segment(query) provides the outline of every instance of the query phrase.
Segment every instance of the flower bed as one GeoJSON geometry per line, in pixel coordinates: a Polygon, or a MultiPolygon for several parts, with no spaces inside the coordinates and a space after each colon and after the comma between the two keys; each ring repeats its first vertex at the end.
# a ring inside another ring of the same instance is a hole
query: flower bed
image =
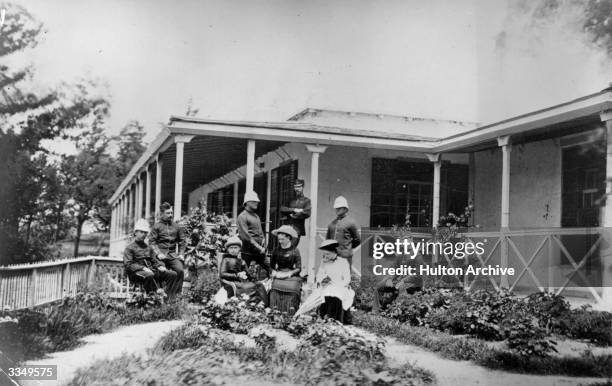
{"type": "Polygon", "coordinates": [[[563,297],[547,293],[536,293],[522,299],[505,292],[493,292],[482,290],[471,292],[435,288],[425,290],[410,296],[401,296],[384,311],[383,315],[413,325],[426,327],[455,334],[468,334],[484,340],[507,341],[509,347],[519,354],[529,356],[546,356],[555,351],[555,341],[551,338],[556,334],[571,338],[584,339],[596,345],[607,346],[612,345],[612,313],[592,311],[586,308],[570,310],[569,304],[563,297]]]}
{"type": "Polygon", "coordinates": [[[69,349],[78,345],[81,338],[87,335],[106,332],[119,326],[161,320],[177,319],[182,317],[185,309],[182,303],[165,304],[160,297],[136,293],[124,303],[110,298],[102,292],[84,292],[72,297],[65,298],[59,303],[43,309],[27,309],[15,311],[4,311],[0,313],[0,351],[15,362],[42,357],[46,353],[69,349]]]}
{"type": "Polygon", "coordinates": [[[380,335],[393,337],[404,343],[418,346],[437,353],[446,358],[457,360],[470,360],[487,368],[536,374],[605,377],[612,377],[612,355],[594,355],[588,351],[584,352],[582,356],[564,356],[560,357],[552,356],[525,356],[511,351],[495,348],[480,339],[461,336],[455,336],[445,332],[437,331],[427,327],[412,326],[392,318],[360,312],[354,314],[354,324],[380,335]]]}
{"type": "Polygon", "coordinates": [[[332,321],[319,321],[311,324],[302,332],[299,346],[293,351],[278,350],[275,337],[261,333],[255,336],[255,347],[235,343],[230,336],[221,334],[201,324],[192,324],[181,327],[160,340],[149,358],[122,357],[111,361],[101,361],[88,368],[80,370],[70,385],[91,384],[107,384],[119,381],[129,384],[158,384],[161,380],[165,384],[261,384],[267,382],[277,382],[293,384],[396,385],[423,385],[433,383],[433,375],[407,363],[398,368],[390,367],[383,354],[380,341],[368,339],[350,332],[345,328],[332,321]]]}

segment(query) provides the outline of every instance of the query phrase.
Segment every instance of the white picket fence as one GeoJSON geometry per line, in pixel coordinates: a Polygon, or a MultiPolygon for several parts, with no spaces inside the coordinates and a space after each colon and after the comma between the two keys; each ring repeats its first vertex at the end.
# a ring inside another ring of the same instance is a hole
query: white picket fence
{"type": "Polygon", "coordinates": [[[129,282],[124,274],[123,263],[122,259],[96,256],[85,257],[55,261],[5,266],[0,267],[0,307],[4,308],[17,309],[27,308],[42,305],[59,300],[66,296],[74,295],[79,290],[92,284],[100,285],[105,289],[112,292],[129,292],[129,282]]]}

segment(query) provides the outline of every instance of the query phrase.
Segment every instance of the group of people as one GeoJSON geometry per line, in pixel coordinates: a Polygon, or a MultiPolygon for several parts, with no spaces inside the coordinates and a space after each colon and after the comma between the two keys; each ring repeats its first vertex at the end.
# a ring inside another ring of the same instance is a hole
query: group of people
{"type": "Polygon", "coordinates": [[[151,230],[147,220],[141,219],[136,222],[134,230],[134,240],[125,248],[123,257],[125,270],[127,275],[131,281],[142,284],[147,292],[154,291],[168,296],[169,300],[175,299],[182,291],[184,272],[183,266],[186,241],[184,230],[179,224],[173,221],[173,210],[170,204],[164,202],[160,208],[161,217],[159,222],[155,223],[151,230]],[[148,245],[145,240],[148,236],[148,245]]]}
{"type": "MultiPolygon", "coordinates": [[[[306,235],[305,221],[311,215],[311,202],[303,193],[304,181],[299,179],[294,182],[295,198],[288,206],[281,207],[284,224],[271,232],[277,241],[268,259],[264,232],[257,212],[260,201],[255,191],[246,192],[244,198],[244,209],[237,218],[237,235],[228,238],[219,267],[219,279],[229,297],[244,294],[256,296],[268,306],[288,313],[295,313],[300,305],[302,285],[306,278],[302,270],[302,260],[298,247],[301,237],[306,235]],[[258,264],[266,273],[266,280],[255,278],[248,268],[251,264],[258,264]]],[[[183,228],[173,220],[173,209],[167,202],[161,205],[161,219],[150,229],[145,219],[137,221],[134,232],[134,241],[127,246],[124,253],[124,262],[127,275],[131,280],[142,284],[146,291],[164,291],[171,300],[181,293],[184,274],[183,266],[186,240],[183,228]],[[148,235],[149,243],[144,242],[148,235]]],[[[345,323],[351,323],[349,310],[353,300],[350,284],[353,249],[360,245],[360,236],[355,221],[347,216],[349,209],[347,200],[340,195],[334,202],[336,218],[329,224],[325,241],[318,247],[324,253],[314,281],[316,287],[321,290],[325,300],[319,309],[320,315],[332,317],[345,323]]]]}
{"type": "MultiPolygon", "coordinates": [[[[257,214],[259,199],[255,192],[246,192],[244,200],[244,209],[237,218],[237,236],[228,240],[220,268],[220,276],[224,287],[230,296],[246,293],[259,297],[266,305],[282,312],[293,313],[299,309],[302,285],[306,278],[302,273],[302,261],[298,247],[301,237],[306,235],[305,221],[311,215],[311,204],[309,199],[303,195],[304,180],[299,179],[294,182],[295,199],[287,206],[280,207],[285,224],[271,232],[277,239],[269,259],[266,258],[265,238],[260,219],[257,214]],[[268,279],[258,282],[248,272],[247,267],[253,263],[258,264],[266,272],[268,279]]],[[[325,299],[319,309],[320,315],[332,317],[345,323],[351,323],[349,310],[353,300],[353,292],[349,289],[353,251],[361,243],[358,229],[354,220],[347,216],[349,209],[347,200],[340,195],[334,202],[336,217],[328,226],[326,239],[319,248],[323,251],[323,257],[314,281],[316,287],[320,289],[325,299]]]]}

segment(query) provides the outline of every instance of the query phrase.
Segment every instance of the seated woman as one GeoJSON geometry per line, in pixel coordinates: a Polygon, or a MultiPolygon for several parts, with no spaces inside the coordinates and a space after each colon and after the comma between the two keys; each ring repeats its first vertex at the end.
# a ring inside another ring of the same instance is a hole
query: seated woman
{"type": "Polygon", "coordinates": [[[321,317],[328,316],[346,324],[348,316],[348,311],[353,303],[354,293],[349,286],[351,277],[349,263],[345,258],[339,257],[337,253],[338,241],[329,239],[322,242],[320,249],[324,251],[320,267],[317,273],[315,282],[317,287],[322,289],[322,295],[326,301],[320,306],[319,313],[321,317]]]}
{"type": "Polygon", "coordinates": [[[296,229],[289,225],[284,225],[272,232],[278,239],[278,245],[272,253],[270,264],[272,271],[271,277],[272,281],[269,299],[269,307],[292,315],[299,308],[301,291],[301,287],[303,280],[299,275],[301,271],[301,257],[293,242],[298,236],[296,229]]]}
{"type": "Polygon", "coordinates": [[[240,253],[242,245],[241,241],[238,237],[234,236],[228,239],[225,245],[226,253],[224,253],[220,264],[219,274],[222,286],[227,290],[228,297],[237,296],[244,294],[251,296],[255,293],[256,289],[255,283],[251,281],[248,275],[246,262],[240,257],[240,253]]]}

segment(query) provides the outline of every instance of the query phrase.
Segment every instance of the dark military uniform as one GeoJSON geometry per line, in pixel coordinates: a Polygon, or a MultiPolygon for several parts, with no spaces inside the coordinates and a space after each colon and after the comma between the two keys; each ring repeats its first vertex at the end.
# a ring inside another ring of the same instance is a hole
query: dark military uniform
{"type": "Polygon", "coordinates": [[[265,260],[265,255],[258,250],[258,246],[264,246],[264,235],[259,216],[254,212],[244,209],[239,215],[237,219],[237,225],[238,235],[242,242],[242,255],[247,265],[250,265],[252,261],[254,261],[267,271],[268,275],[270,272],[270,267],[265,260]]]}
{"type": "Polygon", "coordinates": [[[177,275],[177,280],[176,287],[172,289],[172,293],[181,293],[184,274],[184,270],[182,260],[178,259],[178,255],[183,255],[186,247],[186,237],[184,228],[177,223],[172,221],[166,221],[162,220],[153,226],[149,235],[149,239],[152,248],[159,259],[163,254],[167,257],[161,261],[165,264],[167,269],[174,271],[177,275]]]}
{"type": "Polygon", "coordinates": [[[168,270],[164,272],[159,271],[159,267],[165,266],[161,261],[156,258],[156,255],[152,248],[143,241],[134,241],[125,248],[123,260],[126,272],[129,278],[134,282],[140,283],[144,285],[146,291],[153,291],[159,288],[157,283],[165,283],[169,297],[174,295],[173,289],[176,285],[177,276],[176,272],[168,270]],[[151,272],[145,270],[147,267],[151,272]]]}
{"type": "Polygon", "coordinates": [[[359,246],[361,243],[359,232],[355,221],[346,215],[339,216],[330,223],[327,230],[326,239],[333,239],[339,242],[338,251],[339,256],[346,258],[351,266],[352,264],[353,249],[359,246]]]}
{"type": "Polygon", "coordinates": [[[287,224],[295,227],[299,236],[306,236],[305,227],[305,220],[310,217],[311,213],[311,203],[310,199],[302,195],[291,201],[289,207],[281,207],[281,212],[287,216],[285,219],[287,224]],[[302,213],[294,213],[294,209],[303,209],[302,213]]]}

